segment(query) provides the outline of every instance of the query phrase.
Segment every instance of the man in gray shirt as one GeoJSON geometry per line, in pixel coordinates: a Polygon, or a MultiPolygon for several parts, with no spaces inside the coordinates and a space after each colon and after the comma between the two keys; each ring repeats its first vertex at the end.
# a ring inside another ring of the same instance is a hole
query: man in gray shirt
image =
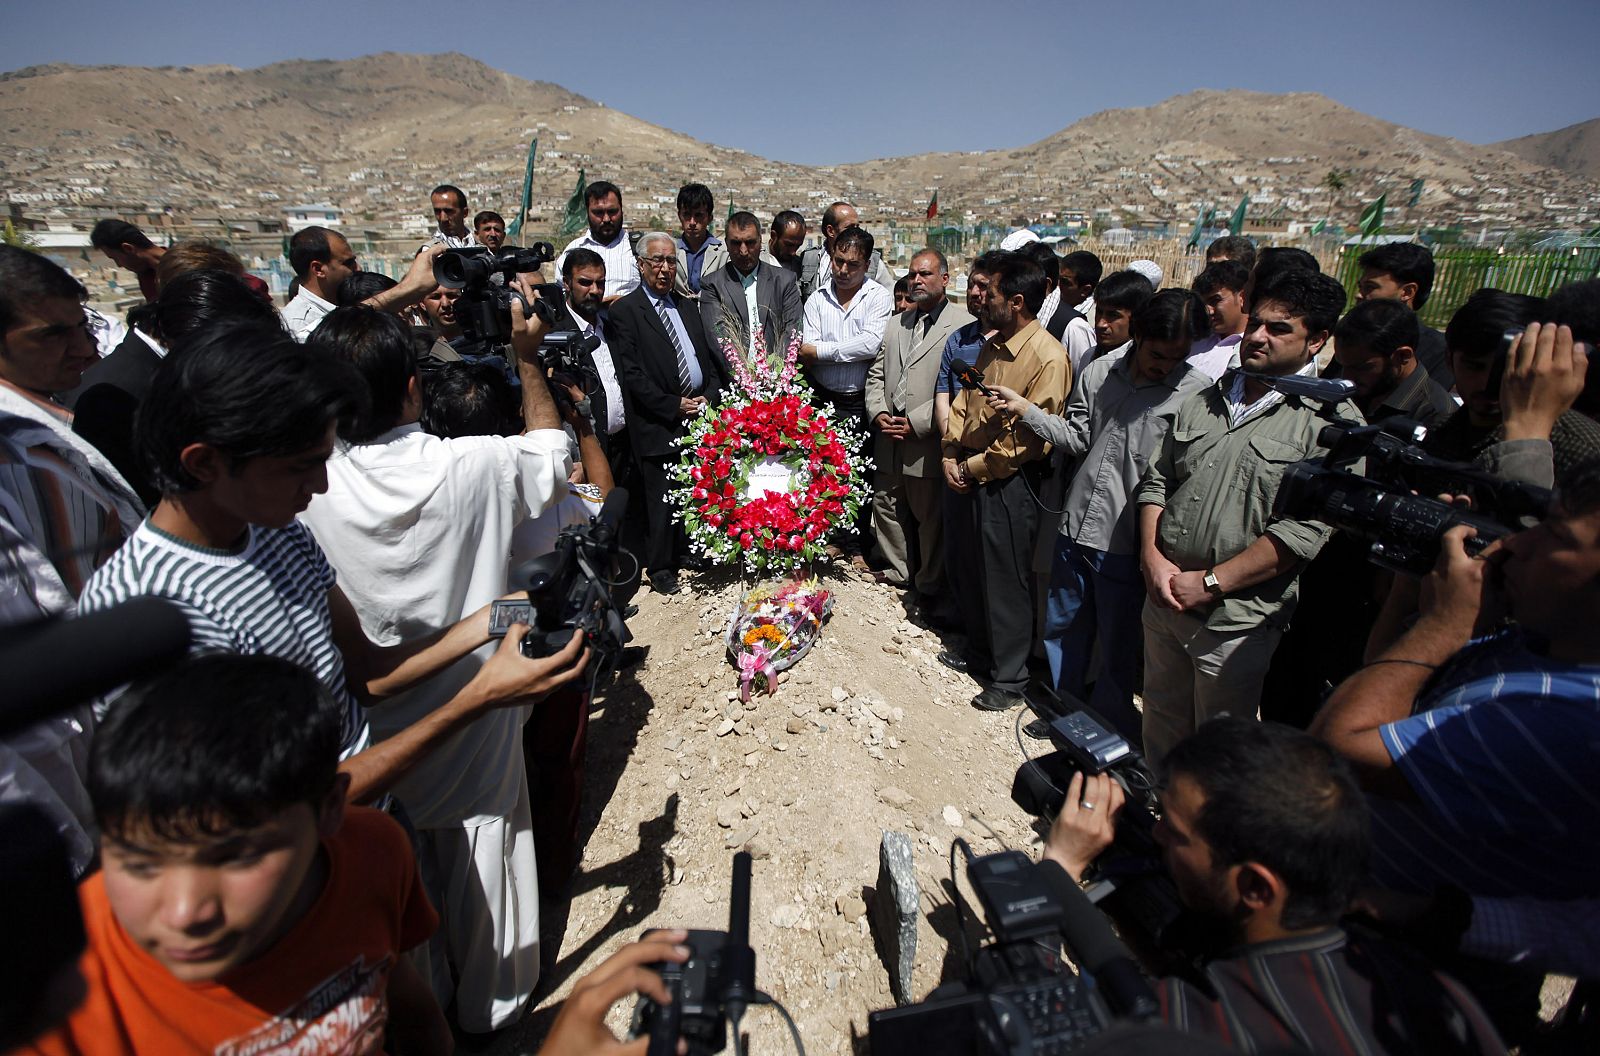
{"type": "Polygon", "coordinates": [[[1134,312],[1132,351],[1100,357],[1086,367],[1068,401],[1064,416],[1052,416],[1000,386],[990,405],[1021,417],[1021,423],[1082,462],[1070,485],[1050,576],[1043,641],[1056,691],[1086,701],[1132,743],[1140,744],[1140,716],[1133,703],[1145,593],[1140,574],[1135,509],[1129,500],[1154,452],[1159,448],[1177,405],[1210,382],[1208,376],[1185,361],[1190,345],[1206,331],[1204,305],[1190,290],[1166,289],[1134,312]],[[1084,683],[1097,641],[1103,663],[1090,698],[1084,683]]]}

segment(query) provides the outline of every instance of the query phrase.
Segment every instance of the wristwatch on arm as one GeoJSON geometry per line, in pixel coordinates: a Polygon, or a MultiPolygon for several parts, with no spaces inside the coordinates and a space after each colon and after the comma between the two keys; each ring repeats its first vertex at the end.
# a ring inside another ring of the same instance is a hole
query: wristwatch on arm
{"type": "Polygon", "coordinates": [[[1203,577],[1203,587],[1211,597],[1220,599],[1225,594],[1215,572],[1215,568],[1207,570],[1203,577]]]}

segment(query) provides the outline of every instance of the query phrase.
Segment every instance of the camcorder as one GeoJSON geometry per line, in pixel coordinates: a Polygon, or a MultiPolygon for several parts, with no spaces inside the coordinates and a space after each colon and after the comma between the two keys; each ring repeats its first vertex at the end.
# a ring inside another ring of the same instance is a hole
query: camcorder
{"type": "MultiPolygon", "coordinates": [[[[465,335],[471,343],[468,354],[504,353],[510,341],[513,311],[520,311],[528,318],[537,315],[550,329],[559,325],[564,292],[559,283],[540,283],[532,287],[538,294],[530,300],[509,285],[516,275],[535,271],[556,258],[552,244],[538,241],[528,248],[506,248],[496,252],[483,247],[446,249],[434,262],[435,279],[441,286],[461,292],[454,311],[465,335]]],[[[552,329],[544,335],[537,356],[546,373],[576,383],[586,394],[593,393],[601,382],[586,358],[601,344],[598,335],[552,329]]],[[[557,402],[569,402],[563,386],[551,387],[557,402]]]]}
{"type": "Polygon", "coordinates": [[[1273,507],[1274,517],[1317,520],[1369,543],[1369,559],[1381,567],[1414,576],[1426,575],[1436,563],[1443,535],[1455,525],[1469,525],[1477,531],[1466,543],[1468,553],[1478,554],[1492,543],[1544,517],[1553,499],[1550,490],[1521,482],[1498,478],[1470,465],[1437,459],[1419,447],[1427,430],[1413,420],[1398,417],[1367,425],[1344,421],[1323,427],[1318,444],[1328,449],[1322,459],[1292,464],[1284,473],[1273,507]],[[1471,511],[1434,498],[1437,494],[1470,498],[1471,511]],[[1364,475],[1349,468],[1365,459],[1364,475]]]}
{"type": "Polygon", "coordinates": [[[973,856],[962,839],[955,844],[967,854],[967,877],[976,893],[993,939],[971,956],[966,978],[940,985],[925,1001],[869,1014],[869,1040],[873,1053],[937,1052],[1005,1055],[1068,1052],[1109,1028],[1115,1020],[1150,1021],[1159,1013],[1156,999],[1126,947],[1114,935],[1106,919],[1066,873],[1054,862],[1035,863],[1026,855],[1013,849],[983,856],[973,856]],[[1062,953],[1062,944],[1078,968],[1075,972],[1062,953]]]}
{"type": "MultiPolygon", "coordinates": [[[[537,242],[526,248],[505,248],[498,252],[483,247],[453,248],[444,250],[434,261],[434,276],[439,285],[460,292],[454,311],[465,335],[486,349],[505,345],[510,339],[512,310],[521,310],[526,318],[536,311],[553,326],[554,304],[541,306],[537,299],[532,304],[508,284],[518,274],[536,271],[555,257],[551,243],[537,242]]],[[[539,284],[540,298],[547,298],[546,288],[555,284],[539,284]]]]}
{"type": "Polygon", "coordinates": [[[629,498],[625,489],[615,488],[608,494],[599,514],[588,524],[569,525],[561,530],[553,551],[526,563],[512,573],[511,582],[526,593],[526,600],[496,601],[491,605],[489,634],[501,638],[515,622],[529,627],[520,645],[522,654],[532,660],[556,654],[577,634],[583,635],[592,651],[590,663],[596,685],[601,684],[614,672],[622,652],[632,636],[625,623],[623,609],[639,586],[639,562],[619,544],[618,529],[629,498]]]}

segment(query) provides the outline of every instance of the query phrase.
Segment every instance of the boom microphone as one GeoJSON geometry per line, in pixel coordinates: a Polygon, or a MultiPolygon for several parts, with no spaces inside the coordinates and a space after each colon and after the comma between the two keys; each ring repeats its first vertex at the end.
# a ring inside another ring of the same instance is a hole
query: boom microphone
{"type": "Polygon", "coordinates": [[[596,535],[603,542],[608,542],[618,529],[622,521],[629,499],[629,494],[625,488],[614,487],[607,495],[595,520],[596,535]]]}
{"type": "Polygon", "coordinates": [[[158,672],[186,656],[192,635],[187,620],[175,604],[157,597],[139,597],[106,610],[86,615],[38,620],[0,630],[0,678],[7,687],[0,713],[0,737],[136,680],[158,672]]]}
{"type": "Polygon", "coordinates": [[[1095,981],[1114,1011],[1133,1019],[1152,1019],[1160,1013],[1155,996],[1126,947],[1115,935],[1106,919],[1059,864],[1046,858],[1035,867],[1036,873],[1053,895],[1061,908],[1060,930],[1072,955],[1095,981]]]}
{"type": "Polygon", "coordinates": [[[978,390],[988,397],[993,397],[995,393],[983,384],[984,374],[962,359],[952,359],[951,366],[952,373],[964,388],[978,390]]]}

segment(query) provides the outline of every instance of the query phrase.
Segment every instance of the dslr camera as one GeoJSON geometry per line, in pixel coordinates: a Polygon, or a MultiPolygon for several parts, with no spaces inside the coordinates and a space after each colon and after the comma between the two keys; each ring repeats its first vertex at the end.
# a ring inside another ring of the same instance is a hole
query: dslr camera
{"type": "Polygon", "coordinates": [[[1413,420],[1396,417],[1375,424],[1337,423],[1323,427],[1318,442],[1328,450],[1323,458],[1293,464],[1285,471],[1272,509],[1275,517],[1318,520],[1369,543],[1369,559],[1384,568],[1414,576],[1424,576],[1436,563],[1443,534],[1456,525],[1470,525],[1478,533],[1465,544],[1469,553],[1477,554],[1494,542],[1545,516],[1553,497],[1549,489],[1496,477],[1467,464],[1436,459],[1419,446],[1427,430],[1413,420]],[[1431,497],[1442,493],[1471,499],[1472,512],[1431,497]],[[1350,467],[1364,458],[1365,475],[1353,472],[1350,467]]]}

